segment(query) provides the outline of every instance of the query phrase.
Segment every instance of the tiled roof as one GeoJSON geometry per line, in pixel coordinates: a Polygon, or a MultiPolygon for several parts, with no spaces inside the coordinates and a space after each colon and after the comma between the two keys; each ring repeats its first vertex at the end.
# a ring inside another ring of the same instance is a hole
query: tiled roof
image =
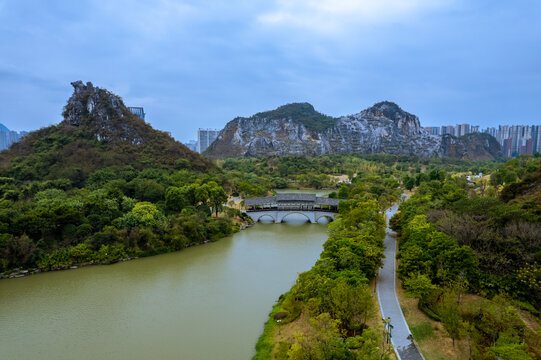
{"type": "Polygon", "coordinates": [[[251,198],[247,198],[244,200],[245,206],[265,205],[266,204],[276,204],[276,200],[274,196],[272,197],[263,197],[251,198]]]}
{"type": "Polygon", "coordinates": [[[343,200],[342,199],[328,198],[318,197],[316,200],[315,204],[320,205],[338,206],[339,202],[343,200]]]}
{"type": "Polygon", "coordinates": [[[316,194],[296,193],[280,193],[276,195],[276,201],[280,202],[287,201],[298,201],[311,202],[315,202],[316,198],[316,194]]]}
{"type": "Polygon", "coordinates": [[[330,198],[318,197],[314,194],[296,193],[280,193],[275,196],[270,197],[266,197],[248,198],[244,200],[245,206],[271,205],[275,205],[279,202],[281,203],[296,202],[311,203],[314,205],[319,205],[338,206],[338,203],[343,199],[336,199],[330,198]]]}

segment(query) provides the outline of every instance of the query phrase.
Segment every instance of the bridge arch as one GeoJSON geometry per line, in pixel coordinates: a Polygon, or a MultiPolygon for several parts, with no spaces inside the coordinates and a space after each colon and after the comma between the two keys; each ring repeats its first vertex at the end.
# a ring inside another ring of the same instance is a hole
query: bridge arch
{"type": "Polygon", "coordinates": [[[266,214],[262,214],[256,218],[258,219],[254,221],[256,222],[260,222],[263,218],[267,217],[271,219],[273,221],[271,222],[276,222],[276,221],[275,217],[272,214],[268,213],[264,213],[266,214]]]}
{"type": "Polygon", "coordinates": [[[299,211],[291,211],[285,212],[279,212],[277,215],[276,222],[278,223],[282,223],[287,216],[294,214],[299,214],[303,216],[307,219],[308,222],[313,223],[315,222],[314,216],[313,214],[309,212],[299,211]]]}
{"type": "Polygon", "coordinates": [[[315,222],[318,223],[319,223],[320,219],[324,218],[328,220],[329,223],[335,220],[335,217],[332,215],[328,214],[324,214],[316,217],[315,222]]]}

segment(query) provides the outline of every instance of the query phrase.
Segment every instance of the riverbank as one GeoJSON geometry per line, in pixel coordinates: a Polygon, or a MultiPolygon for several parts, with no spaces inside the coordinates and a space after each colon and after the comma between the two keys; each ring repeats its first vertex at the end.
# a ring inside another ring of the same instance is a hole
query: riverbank
{"type": "Polygon", "coordinates": [[[75,353],[81,359],[125,358],[140,360],[153,358],[166,359],[216,359],[227,360],[250,359],[269,309],[275,301],[276,295],[286,292],[295,281],[298,273],[310,269],[319,256],[326,238],[327,224],[307,224],[299,217],[280,224],[258,224],[211,243],[157,256],[151,256],[110,266],[89,266],[73,271],[58,271],[11,281],[0,281],[0,308],[7,310],[0,312],[0,352],[5,359],[31,359],[36,358],[70,360],[75,353]]]}
{"type": "Polygon", "coordinates": [[[176,250],[159,252],[152,254],[143,254],[139,256],[128,256],[116,258],[113,258],[105,262],[99,261],[88,261],[63,265],[53,268],[42,268],[38,267],[30,268],[16,268],[0,273],[0,280],[7,279],[14,279],[42,273],[70,270],[91,266],[104,265],[112,265],[120,262],[124,262],[137,259],[143,257],[147,257],[181,251],[188,248],[207,244],[218,241],[239,231],[244,230],[254,225],[247,220],[241,219],[235,219],[234,223],[235,225],[232,232],[218,239],[214,240],[207,239],[201,242],[193,243],[192,242],[185,244],[184,248],[176,250]]]}
{"type": "Polygon", "coordinates": [[[379,206],[375,201],[362,202],[353,200],[344,209],[337,219],[329,225],[329,239],[323,244],[324,249],[316,263],[311,270],[300,274],[295,285],[286,293],[280,296],[269,315],[262,334],[256,345],[256,353],[252,360],[300,358],[308,357],[313,358],[348,358],[359,352],[375,354],[383,359],[392,357],[392,348],[381,335],[386,333],[381,318],[377,315],[375,294],[368,284],[369,280],[374,278],[380,265],[383,254],[383,240],[385,233],[385,222],[379,206]]]}

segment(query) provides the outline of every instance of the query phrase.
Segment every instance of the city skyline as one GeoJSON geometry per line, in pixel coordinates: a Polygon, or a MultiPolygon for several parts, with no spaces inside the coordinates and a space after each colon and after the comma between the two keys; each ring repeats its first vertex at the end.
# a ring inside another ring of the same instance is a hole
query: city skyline
{"type": "Polygon", "coordinates": [[[455,136],[461,136],[473,133],[486,133],[494,137],[502,147],[502,155],[509,158],[520,155],[527,154],[533,154],[537,152],[541,152],[541,125],[499,125],[496,127],[481,128],[477,125],[465,124],[458,124],[454,125],[447,125],[423,127],[432,135],[443,135],[447,134],[455,136]]]}

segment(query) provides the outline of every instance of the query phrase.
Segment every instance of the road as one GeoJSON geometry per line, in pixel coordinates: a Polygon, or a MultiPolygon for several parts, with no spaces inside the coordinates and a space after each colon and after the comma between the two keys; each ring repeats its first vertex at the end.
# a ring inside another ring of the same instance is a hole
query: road
{"type": "Polygon", "coordinates": [[[397,353],[399,360],[424,360],[424,358],[412,341],[412,336],[400,306],[396,292],[396,253],[397,249],[396,238],[396,234],[389,227],[389,220],[397,211],[399,205],[395,205],[386,211],[387,217],[387,222],[386,235],[384,240],[385,248],[383,263],[383,267],[380,269],[377,284],[377,293],[381,311],[383,318],[390,318],[392,327],[391,335],[391,341],[397,353]]]}

